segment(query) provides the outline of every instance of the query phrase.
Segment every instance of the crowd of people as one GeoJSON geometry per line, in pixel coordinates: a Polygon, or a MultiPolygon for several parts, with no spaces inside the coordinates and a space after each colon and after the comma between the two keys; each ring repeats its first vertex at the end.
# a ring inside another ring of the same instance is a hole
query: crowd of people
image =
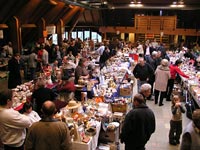
{"type": "MultiPolygon", "coordinates": [[[[22,66],[22,61],[27,61],[30,74],[29,80],[33,80],[38,79],[35,83],[35,89],[33,92],[31,101],[24,104],[23,115],[12,109],[12,93],[8,92],[0,92],[0,138],[5,150],[16,149],[16,150],[29,149],[48,149],[48,147],[55,149],[64,149],[68,150],[72,149],[68,128],[65,124],[53,118],[54,113],[58,110],[54,102],[58,98],[57,94],[68,93],[64,100],[68,103],[70,99],[75,98],[75,84],[79,83],[80,79],[86,79],[97,78],[101,69],[106,65],[106,61],[113,56],[128,50],[131,53],[137,53],[139,57],[132,72],[137,81],[137,87],[138,93],[133,96],[133,107],[126,115],[120,136],[121,142],[125,142],[125,150],[144,150],[146,144],[156,129],[156,119],[154,115],[153,109],[149,108],[146,103],[147,100],[152,100],[160,106],[164,105],[164,98],[172,103],[171,109],[172,115],[170,122],[169,143],[173,145],[181,144],[181,150],[187,149],[187,150],[200,148],[199,142],[200,118],[200,111],[197,109],[193,114],[193,122],[183,131],[182,142],[180,139],[182,132],[182,118],[181,114],[185,112],[185,110],[181,103],[178,95],[172,95],[172,92],[177,75],[178,76],[189,78],[185,73],[181,71],[179,67],[182,63],[181,59],[183,51],[180,49],[180,58],[176,60],[174,64],[172,64],[163,44],[159,44],[155,39],[152,41],[148,40],[144,43],[138,42],[134,45],[117,40],[110,42],[106,41],[100,44],[98,48],[94,49],[94,45],[90,40],[89,45],[85,45],[80,39],[67,42],[65,39],[61,45],[49,45],[49,43],[35,43],[35,45],[30,51],[28,57],[23,57],[18,53],[14,53],[7,49],[7,54],[5,57],[11,57],[8,63],[8,69],[9,73],[8,82],[8,88],[11,89],[15,88],[22,83],[22,79],[20,71],[22,66]],[[48,73],[50,72],[50,79],[57,83],[57,87],[56,91],[45,87],[45,83],[43,79],[38,73],[48,73]],[[89,54],[96,54],[95,62],[92,63],[92,56],[89,54]],[[26,129],[28,129],[28,133],[26,135],[26,129]]],[[[196,54],[192,55],[191,51],[185,51],[183,56],[187,57],[189,56],[197,63],[196,54]]],[[[3,51],[0,57],[4,57],[3,51]]],[[[100,82],[97,79],[95,83],[100,82]]]]}

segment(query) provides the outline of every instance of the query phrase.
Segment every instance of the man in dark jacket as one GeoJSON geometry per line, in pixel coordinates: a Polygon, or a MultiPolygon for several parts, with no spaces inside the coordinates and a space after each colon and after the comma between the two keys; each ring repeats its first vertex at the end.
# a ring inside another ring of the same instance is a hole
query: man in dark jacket
{"type": "Polygon", "coordinates": [[[21,54],[17,53],[9,60],[8,65],[8,69],[9,73],[8,78],[8,87],[9,89],[16,88],[16,86],[21,84],[23,82],[21,82],[20,67],[20,55],[21,54]]]}
{"type": "Polygon", "coordinates": [[[134,103],[133,101],[134,108],[126,115],[123,127],[122,128],[122,132],[120,136],[122,144],[124,141],[125,145],[125,150],[145,150],[145,145],[150,138],[152,133],[154,133],[155,129],[155,118],[154,114],[151,109],[150,110],[146,104],[145,104],[143,96],[140,94],[136,94],[134,97],[134,103]]]}
{"type": "Polygon", "coordinates": [[[146,63],[143,57],[139,57],[138,62],[135,67],[133,71],[133,73],[135,77],[137,80],[138,92],[139,90],[141,85],[145,83],[149,83],[149,81],[152,81],[152,78],[154,74],[154,70],[151,66],[150,64],[146,63]]]}

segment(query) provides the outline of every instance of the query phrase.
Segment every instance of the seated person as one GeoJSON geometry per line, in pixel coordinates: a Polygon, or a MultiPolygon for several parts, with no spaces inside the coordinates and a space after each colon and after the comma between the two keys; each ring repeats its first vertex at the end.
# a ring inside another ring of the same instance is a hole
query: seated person
{"type": "Polygon", "coordinates": [[[31,122],[32,123],[37,122],[42,119],[40,117],[38,114],[38,113],[33,110],[33,106],[31,102],[26,102],[25,104],[24,102],[23,109],[23,114],[29,117],[31,122]]]}
{"type": "Polygon", "coordinates": [[[90,78],[89,77],[89,72],[86,67],[87,67],[87,59],[85,58],[81,58],[83,59],[80,59],[79,63],[75,70],[75,79],[74,83],[77,84],[78,84],[78,82],[79,78],[86,79],[90,78]]]}
{"type": "Polygon", "coordinates": [[[103,52],[103,53],[100,57],[100,58],[99,62],[101,70],[106,64],[106,61],[111,57],[109,48],[106,46],[104,51],[103,52]]]}
{"type": "Polygon", "coordinates": [[[59,94],[59,98],[60,100],[65,102],[68,103],[70,99],[73,99],[74,97],[74,93],[76,88],[74,84],[74,82],[67,80],[65,78],[61,78],[63,79],[59,81],[57,88],[57,90],[59,94]]]}
{"type": "Polygon", "coordinates": [[[66,55],[65,57],[64,55],[63,59],[62,63],[63,61],[61,68],[60,66],[61,70],[61,74],[62,78],[65,78],[63,79],[67,80],[74,76],[74,71],[76,67],[76,66],[66,55]]]}
{"type": "Polygon", "coordinates": [[[54,90],[45,87],[45,81],[41,78],[39,78],[36,83],[37,88],[36,89],[33,93],[32,96],[32,101],[35,101],[36,107],[36,112],[40,115],[42,115],[41,109],[42,105],[46,100],[49,100],[54,101],[55,100],[57,95],[55,95],[57,94],[52,91],[54,90]]]}

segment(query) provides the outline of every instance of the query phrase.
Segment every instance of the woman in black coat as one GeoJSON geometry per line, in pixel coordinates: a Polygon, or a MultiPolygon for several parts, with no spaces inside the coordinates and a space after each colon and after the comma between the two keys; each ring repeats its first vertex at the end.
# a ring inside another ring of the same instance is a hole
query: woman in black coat
{"type": "Polygon", "coordinates": [[[9,73],[8,78],[8,87],[9,89],[16,88],[16,86],[21,84],[23,82],[21,82],[20,67],[20,55],[21,54],[17,53],[9,60],[8,65],[8,69],[9,73]]]}

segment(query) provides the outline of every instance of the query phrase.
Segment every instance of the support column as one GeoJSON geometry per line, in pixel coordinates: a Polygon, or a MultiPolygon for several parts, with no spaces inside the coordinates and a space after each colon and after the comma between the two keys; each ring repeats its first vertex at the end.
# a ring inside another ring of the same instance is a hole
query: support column
{"type": "Polygon", "coordinates": [[[45,30],[46,32],[46,22],[44,18],[41,18],[37,25],[38,27],[38,40],[41,42],[45,42],[46,38],[45,36],[44,38],[44,34],[43,34],[45,30]]]}
{"type": "Polygon", "coordinates": [[[14,53],[19,52],[19,54],[22,48],[21,33],[19,21],[19,19],[15,16],[14,15],[10,22],[9,29],[10,27],[10,40],[13,44],[14,53]]]}
{"type": "Polygon", "coordinates": [[[57,33],[56,31],[58,40],[58,46],[63,40],[64,26],[63,20],[61,19],[60,19],[56,26],[57,33]]]}

